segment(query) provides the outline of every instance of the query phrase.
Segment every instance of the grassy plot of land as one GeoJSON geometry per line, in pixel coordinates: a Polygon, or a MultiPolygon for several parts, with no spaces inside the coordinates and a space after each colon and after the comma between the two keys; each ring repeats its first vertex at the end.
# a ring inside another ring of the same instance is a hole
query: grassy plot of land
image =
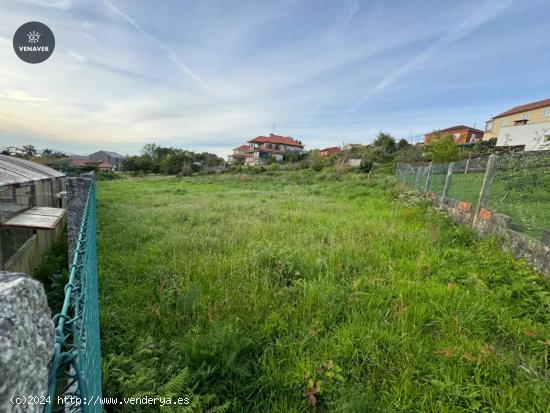
{"type": "MultiPolygon", "coordinates": [[[[548,282],[499,250],[494,240],[477,240],[467,229],[452,226],[416,199],[400,195],[405,187],[394,189],[390,180],[350,173],[340,177],[330,174],[299,171],[183,178],[155,178],[98,182],[99,248],[103,369],[106,395],[130,397],[152,396],[191,397],[193,411],[271,412],[393,412],[397,411],[448,412],[544,412],[550,398],[550,288],[548,282]]],[[[125,405],[121,411],[147,411],[146,407],[125,405]]]]}

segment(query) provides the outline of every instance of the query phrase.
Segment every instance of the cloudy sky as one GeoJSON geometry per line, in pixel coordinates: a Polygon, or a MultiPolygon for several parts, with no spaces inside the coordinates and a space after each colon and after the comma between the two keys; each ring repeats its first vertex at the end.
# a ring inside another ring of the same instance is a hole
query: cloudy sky
{"type": "Polygon", "coordinates": [[[461,123],[481,127],[490,116],[516,105],[550,97],[550,1],[544,0],[197,0],[0,0],[0,145],[21,145],[26,143],[79,153],[105,149],[133,155],[145,143],[152,142],[224,155],[250,137],[273,132],[300,138],[310,148],[338,145],[344,142],[369,142],[380,129],[411,140],[428,131],[461,123]],[[56,48],[49,61],[33,65],[22,62],[13,52],[12,37],[19,26],[31,20],[46,23],[56,35],[56,48]]]}

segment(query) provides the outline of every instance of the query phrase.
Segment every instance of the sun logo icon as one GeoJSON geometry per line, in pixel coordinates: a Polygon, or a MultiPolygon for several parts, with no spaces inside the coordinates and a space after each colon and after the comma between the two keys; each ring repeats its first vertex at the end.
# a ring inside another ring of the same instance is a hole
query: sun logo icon
{"type": "Polygon", "coordinates": [[[38,43],[41,35],[40,33],[33,30],[31,33],[30,31],[27,35],[29,44],[30,43],[38,43]]]}

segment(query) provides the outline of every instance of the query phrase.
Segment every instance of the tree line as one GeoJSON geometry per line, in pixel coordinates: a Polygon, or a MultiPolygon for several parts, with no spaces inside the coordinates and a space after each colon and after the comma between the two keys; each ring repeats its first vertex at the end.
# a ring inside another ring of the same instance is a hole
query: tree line
{"type": "Polygon", "coordinates": [[[163,147],[153,143],[147,144],[142,148],[140,155],[130,156],[125,157],[122,164],[122,170],[134,173],[152,174],[181,175],[190,175],[201,172],[205,173],[212,172],[220,168],[224,164],[224,160],[214,154],[205,152],[199,153],[192,151],[171,147],[163,147]]]}

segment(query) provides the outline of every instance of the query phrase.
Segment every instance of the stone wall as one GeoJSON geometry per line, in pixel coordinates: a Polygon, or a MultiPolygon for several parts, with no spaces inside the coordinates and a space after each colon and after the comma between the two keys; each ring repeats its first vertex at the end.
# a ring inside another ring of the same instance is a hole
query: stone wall
{"type": "Polygon", "coordinates": [[[523,258],[546,277],[550,279],[550,237],[543,237],[544,242],[533,239],[509,228],[509,217],[481,207],[477,216],[476,211],[470,203],[449,199],[442,202],[441,197],[432,192],[427,194],[436,204],[440,206],[455,223],[467,225],[471,226],[481,236],[487,236],[493,234],[497,235],[501,246],[504,250],[508,251],[516,258],[523,258]]]}
{"type": "Polygon", "coordinates": [[[67,215],[67,233],[68,241],[69,267],[72,263],[73,259],[73,252],[77,242],[79,233],[82,216],[86,206],[88,193],[90,186],[94,179],[94,175],[93,172],[90,173],[83,174],[79,177],[73,177],[67,178],[66,184],[67,192],[67,206],[68,210],[67,215]]]}
{"type": "Polygon", "coordinates": [[[54,352],[55,336],[54,327],[44,291],[41,283],[22,273],[12,273],[1,271],[0,276],[0,412],[7,413],[32,412],[41,412],[44,405],[36,404],[14,404],[16,397],[38,396],[38,398],[46,396],[50,361],[54,352]]]}

